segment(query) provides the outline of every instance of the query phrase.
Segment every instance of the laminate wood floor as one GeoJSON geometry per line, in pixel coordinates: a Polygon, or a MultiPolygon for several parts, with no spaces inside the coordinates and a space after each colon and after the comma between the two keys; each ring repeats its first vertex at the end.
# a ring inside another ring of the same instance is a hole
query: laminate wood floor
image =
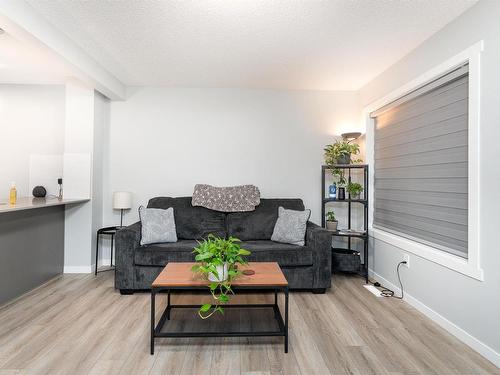
{"type": "MultiPolygon", "coordinates": [[[[290,293],[290,352],[284,355],[282,338],[258,338],[158,339],[153,357],[149,353],[149,320],[150,296],[146,292],[123,297],[113,289],[113,273],[107,272],[97,275],[65,275],[0,309],[0,374],[273,374],[500,374],[500,370],[404,302],[394,299],[376,298],[362,287],[363,281],[358,278],[336,277],[334,288],[323,295],[301,292],[290,293]]],[[[206,297],[198,295],[173,296],[173,303],[199,303],[206,297]]],[[[234,302],[272,300],[273,296],[261,296],[249,294],[235,297],[234,302]]],[[[160,296],[157,300],[158,314],[164,309],[166,296],[160,296]]]]}

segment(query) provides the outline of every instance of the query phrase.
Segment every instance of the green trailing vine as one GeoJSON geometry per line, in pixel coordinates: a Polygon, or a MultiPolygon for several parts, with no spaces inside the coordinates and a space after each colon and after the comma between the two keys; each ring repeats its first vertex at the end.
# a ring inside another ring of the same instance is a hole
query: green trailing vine
{"type": "Polygon", "coordinates": [[[228,303],[230,299],[230,295],[234,293],[231,287],[233,280],[241,274],[237,266],[247,264],[246,260],[242,257],[250,255],[250,251],[241,248],[239,242],[241,242],[238,238],[232,237],[225,239],[209,234],[207,239],[201,242],[192,252],[196,254],[195,259],[199,264],[192,266],[192,271],[199,273],[207,277],[211,274],[218,279],[222,278],[217,271],[217,267],[227,264],[228,268],[227,279],[223,281],[211,282],[209,288],[214,301],[212,304],[203,304],[198,311],[199,316],[203,319],[207,319],[216,312],[223,313],[224,310],[222,306],[228,303]]]}

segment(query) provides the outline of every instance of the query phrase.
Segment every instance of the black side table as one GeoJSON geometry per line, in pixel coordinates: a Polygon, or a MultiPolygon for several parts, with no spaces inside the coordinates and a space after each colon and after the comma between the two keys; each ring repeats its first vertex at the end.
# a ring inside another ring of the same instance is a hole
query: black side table
{"type": "MultiPolygon", "coordinates": [[[[111,262],[110,266],[113,267],[113,255],[114,237],[117,231],[123,227],[119,226],[112,226],[110,227],[106,227],[98,229],[97,233],[96,250],[96,256],[95,275],[97,275],[98,271],[98,264],[99,244],[99,240],[101,235],[107,235],[111,236],[111,253],[110,262],[111,262]]],[[[110,270],[113,269],[112,267],[110,270]]]]}

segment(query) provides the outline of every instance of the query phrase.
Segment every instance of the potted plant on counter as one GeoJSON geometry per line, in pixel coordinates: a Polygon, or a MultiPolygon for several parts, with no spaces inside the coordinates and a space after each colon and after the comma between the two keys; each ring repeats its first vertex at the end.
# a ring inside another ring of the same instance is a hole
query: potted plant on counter
{"type": "Polygon", "coordinates": [[[221,305],[229,303],[229,295],[234,294],[231,288],[231,283],[241,272],[237,269],[238,264],[247,264],[243,257],[251,254],[249,251],[241,248],[239,244],[240,240],[234,237],[230,237],[227,239],[221,238],[210,234],[207,239],[201,242],[192,252],[196,254],[195,259],[199,264],[192,266],[192,271],[199,273],[207,277],[208,281],[212,281],[209,285],[210,291],[214,300],[214,304],[205,304],[201,306],[198,312],[199,316],[203,319],[207,319],[216,312],[224,313],[221,305]]]}
{"type": "Polygon", "coordinates": [[[332,231],[337,231],[338,223],[338,222],[335,217],[334,211],[332,210],[331,210],[326,213],[326,229],[332,231]]]}
{"type": "Polygon", "coordinates": [[[347,184],[347,191],[349,192],[351,200],[352,199],[356,199],[354,200],[360,199],[360,195],[363,190],[364,190],[362,185],[358,183],[353,183],[351,182],[347,184]]]}

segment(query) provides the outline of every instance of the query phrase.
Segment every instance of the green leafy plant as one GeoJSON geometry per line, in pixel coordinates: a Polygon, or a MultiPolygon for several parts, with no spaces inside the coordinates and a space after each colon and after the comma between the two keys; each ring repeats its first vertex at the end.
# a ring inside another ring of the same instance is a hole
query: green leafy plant
{"type": "Polygon", "coordinates": [[[358,183],[355,183],[349,182],[346,188],[348,192],[352,195],[357,196],[364,190],[362,185],[358,183]]]}
{"type": "Polygon", "coordinates": [[[358,155],[360,152],[359,145],[355,143],[351,143],[347,141],[338,140],[335,143],[325,146],[324,151],[325,162],[328,167],[332,170],[332,175],[336,177],[339,186],[345,186],[346,184],[345,174],[343,169],[334,167],[337,164],[345,164],[346,160],[342,160],[347,158],[347,163],[347,164],[352,163],[353,164],[358,163],[362,161],[361,159],[356,159],[352,160],[351,157],[353,155],[358,155]]]}
{"type": "Polygon", "coordinates": [[[247,263],[243,257],[251,254],[250,251],[241,248],[239,242],[241,242],[238,238],[232,237],[225,239],[209,234],[206,240],[199,242],[198,246],[194,248],[193,253],[196,253],[195,260],[200,263],[192,266],[192,271],[199,273],[207,277],[212,274],[218,281],[224,278],[220,275],[217,269],[227,264],[227,279],[223,281],[210,282],[209,286],[210,292],[215,302],[212,304],[203,304],[198,311],[199,316],[203,319],[207,319],[216,312],[223,313],[222,305],[229,303],[229,295],[234,293],[231,287],[232,281],[241,274],[237,267],[238,264],[243,265],[247,263]]]}
{"type": "MultiPolygon", "coordinates": [[[[328,165],[338,164],[343,159],[351,156],[352,155],[356,155],[360,153],[359,145],[355,143],[350,143],[346,141],[341,141],[339,140],[332,144],[325,146],[324,150],[325,152],[325,163],[328,165]]],[[[357,159],[350,162],[354,163],[361,162],[357,159]]]]}
{"type": "Polygon", "coordinates": [[[335,217],[334,211],[332,210],[331,210],[327,212],[325,216],[326,216],[326,221],[337,221],[335,217]]]}
{"type": "Polygon", "coordinates": [[[335,178],[336,176],[338,186],[341,187],[345,186],[346,184],[345,174],[343,169],[337,168],[333,168],[332,170],[332,174],[335,178]]]}

